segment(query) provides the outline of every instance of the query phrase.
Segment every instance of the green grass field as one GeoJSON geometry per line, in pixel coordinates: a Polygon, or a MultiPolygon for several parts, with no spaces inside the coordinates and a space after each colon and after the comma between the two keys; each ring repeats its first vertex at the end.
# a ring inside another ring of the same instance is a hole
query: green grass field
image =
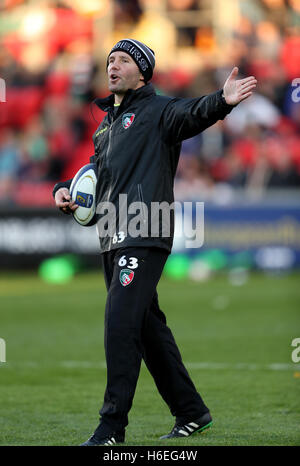
{"type": "MultiPolygon", "coordinates": [[[[158,438],[170,430],[175,422],[157,392],[151,377],[143,364],[127,431],[126,445],[234,445],[300,445],[300,364],[293,363],[291,341],[300,335],[300,275],[273,277],[253,274],[244,286],[231,286],[225,273],[203,284],[186,280],[175,282],[163,277],[159,286],[160,306],[165,313],[192,378],[213,415],[215,425],[204,434],[188,438],[161,442],[158,438]]],[[[0,276],[0,337],[6,341],[6,363],[0,363],[0,445],[78,445],[90,435],[98,423],[98,411],[101,406],[106,382],[103,340],[103,313],[106,296],[103,278],[100,273],[89,273],[76,276],[70,283],[63,285],[51,285],[43,282],[34,274],[14,277],[0,276]]]]}

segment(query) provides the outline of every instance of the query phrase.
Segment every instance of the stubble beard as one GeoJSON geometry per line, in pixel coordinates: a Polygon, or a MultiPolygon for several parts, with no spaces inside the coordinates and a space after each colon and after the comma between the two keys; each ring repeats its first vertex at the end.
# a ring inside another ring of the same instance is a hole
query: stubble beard
{"type": "Polygon", "coordinates": [[[121,82],[116,84],[116,85],[108,83],[108,87],[110,92],[117,95],[124,96],[128,90],[129,89],[137,89],[138,87],[139,81],[135,82],[134,79],[132,83],[131,84],[128,80],[127,83],[126,83],[122,81],[121,82]]]}

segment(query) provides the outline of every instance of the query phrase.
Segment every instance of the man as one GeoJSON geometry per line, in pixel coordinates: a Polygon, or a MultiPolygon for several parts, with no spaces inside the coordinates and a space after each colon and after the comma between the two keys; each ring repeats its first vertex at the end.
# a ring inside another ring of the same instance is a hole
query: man
{"type": "MultiPolygon", "coordinates": [[[[103,405],[100,411],[100,423],[93,434],[83,445],[109,445],[124,442],[128,418],[139,374],[142,357],[150,372],[162,397],[175,417],[175,425],[171,432],[161,438],[185,437],[210,427],[212,419],[208,408],[197,391],[184,366],[178,349],[165,317],[159,306],[156,288],[172,246],[174,221],[171,216],[170,234],[164,236],[165,226],[160,218],[156,218],[159,234],[151,236],[146,226],[139,236],[130,234],[128,226],[133,218],[132,212],[124,222],[123,208],[118,203],[120,194],[126,195],[127,205],[141,205],[140,225],[147,225],[153,202],[173,202],[173,185],[182,141],[199,133],[227,115],[235,105],[250,96],[257,82],[254,77],[236,80],[238,69],[234,67],[222,90],[202,98],[184,99],[158,96],[150,82],[155,64],[155,54],[150,48],[137,40],[123,39],[113,47],[107,59],[108,87],[112,94],[104,99],[96,99],[95,103],[107,114],[93,136],[95,151],[91,161],[96,162],[98,171],[97,196],[98,228],[104,275],[108,293],[105,312],[105,348],[107,368],[107,383],[103,405]],[[120,227],[106,236],[100,226],[102,207],[109,202],[115,206],[120,227]]],[[[70,200],[69,189],[71,180],[56,185],[53,192],[57,207],[68,214],[78,207],[70,200]]]]}

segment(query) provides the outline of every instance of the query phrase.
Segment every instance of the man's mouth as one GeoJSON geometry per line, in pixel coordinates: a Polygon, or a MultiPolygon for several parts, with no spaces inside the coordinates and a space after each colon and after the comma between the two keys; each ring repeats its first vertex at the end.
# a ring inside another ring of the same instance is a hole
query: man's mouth
{"type": "Polygon", "coordinates": [[[118,80],[119,79],[121,78],[119,76],[115,74],[111,74],[110,76],[110,80],[114,85],[118,80]]]}

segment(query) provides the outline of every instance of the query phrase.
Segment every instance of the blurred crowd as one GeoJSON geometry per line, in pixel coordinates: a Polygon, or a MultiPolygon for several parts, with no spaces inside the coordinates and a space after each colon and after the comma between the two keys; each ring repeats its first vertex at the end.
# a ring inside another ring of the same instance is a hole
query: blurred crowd
{"type": "MultiPolygon", "coordinates": [[[[200,199],[212,199],[239,188],[257,193],[274,188],[300,188],[300,0],[240,0],[239,5],[239,16],[232,30],[227,31],[225,47],[220,44],[211,24],[178,28],[176,47],[194,51],[200,59],[199,66],[187,67],[180,61],[168,70],[158,65],[152,81],[158,93],[184,97],[201,96],[221,88],[233,66],[239,66],[239,77],[254,75],[258,81],[257,92],[234,109],[229,116],[198,136],[184,142],[176,179],[175,188],[178,197],[196,197],[200,199]]],[[[25,22],[27,2],[8,0],[6,7],[7,19],[0,22],[0,77],[5,80],[6,92],[0,95],[0,198],[0,202],[24,205],[50,205],[52,188],[55,182],[70,178],[93,154],[92,136],[104,115],[92,102],[94,98],[104,96],[108,93],[105,81],[105,62],[98,59],[94,49],[95,24],[93,12],[78,12],[73,6],[79,2],[45,2],[48,20],[41,40],[37,41],[35,35],[43,20],[42,15],[33,15],[25,22]],[[19,30],[10,29],[8,19],[16,22],[20,16],[24,19],[19,30]]],[[[128,34],[143,21],[143,11],[147,5],[147,0],[118,0],[113,3],[114,28],[119,27],[119,35],[128,34]]],[[[207,2],[188,0],[168,0],[166,14],[201,9],[207,2]]]]}

